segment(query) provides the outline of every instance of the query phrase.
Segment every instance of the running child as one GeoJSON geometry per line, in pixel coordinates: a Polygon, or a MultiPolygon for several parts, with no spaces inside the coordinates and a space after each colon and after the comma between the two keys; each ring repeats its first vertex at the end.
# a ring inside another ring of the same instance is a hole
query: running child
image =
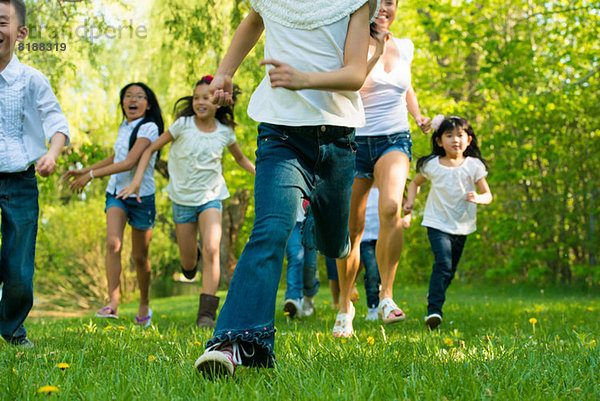
{"type": "Polygon", "coordinates": [[[373,0],[371,10],[364,0],[293,2],[281,0],[251,0],[252,9],[237,29],[228,51],[219,67],[211,87],[216,104],[225,104],[231,101],[232,76],[265,30],[265,59],[260,64],[267,67],[267,74],[253,94],[248,107],[248,115],[260,123],[258,127],[255,191],[255,220],[250,238],[239,260],[213,335],[204,353],[196,362],[197,369],[209,376],[233,375],[237,365],[265,367],[274,366],[274,321],[276,296],[287,240],[295,224],[298,206],[303,197],[310,202],[307,221],[313,218],[315,230],[303,228],[304,245],[315,246],[328,257],[345,258],[350,248],[348,232],[349,201],[354,172],[354,129],[364,124],[364,115],[357,91],[365,80],[368,43],[369,15],[376,12],[378,1],[373,0]]]}
{"type": "Polygon", "coordinates": [[[425,180],[431,180],[431,187],[426,203],[422,225],[427,228],[431,248],[435,258],[429,285],[427,315],[424,322],[431,331],[441,324],[443,316],[442,309],[446,291],[455,275],[467,236],[476,230],[476,204],[486,205],[492,202],[492,195],[486,179],[486,161],[482,158],[473,129],[466,119],[459,117],[445,117],[440,115],[435,117],[432,125],[435,131],[432,136],[432,153],[417,160],[417,175],[409,184],[407,200],[403,210],[407,214],[412,212],[415,198],[425,180]]]}
{"type": "Polygon", "coordinates": [[[27,338],[27,332],[23,324],[33,304],[33,278],[39,208],[36,172],[44,178],[55,172],[57,159],[63,147],[69,140],[68,122],[46,76],[32,67],[21,63],[14,53],[16,43],[24,41],[28,35],[26,23],[26,7],[22,0],[0,0],[0,107],[2,117],[0,121],[0,209],[1,213],[0,282],[3,286],[0,303],[0,335],[10,344],[26,348],[33,347],[33,343],[27,338]],[[47,150],[46,141],[51,145],[47,150]]]}
{"type": "Polygon", "coordinates": [[[117,198],[117,194],[131,182],[136,172],[136,166],[142,154],[159,136],[163,129],[163,122],[161,110],[154,92],[143,82],[128,83],[120,92],[120,105],[124,120],[120,126],[114,146],[114,153],[106,158],[88,167],[69,171],[62,176],[68,181],[72,191],[80,193],[87,184],[95,178],[110,176],[106,191],[105,209],[107,225],[106,252],[106,268],[109,300],[108,304],[96,312],[96,317],[105,318],[117,318],[120,294],[120,276],[122,268],[121,252],[125,227],[127,223],[132,227],[132,257],[136,270],[140,296],[138,314],[135,318],[135,323],[146,328],[151,325],[152,311],[149,307],[149,290],[151,267],[148,257],[149,247],[156,214],[154,172],[155,156],[143,172],[143,178],[140,194],[141,204],[134,196],[126,198],[117,198]]]}
{"type": "MultiPolygon", "coordinates": [[[[151,161],[154,153],[172,141],[168,161],[169,180],[167,190],[172,202],[173,214],[183,273],[186,278],[191,279],[195,277],[200,260],[203,266],[202,286],[196,323],[200,327],[214,327],[219,300],[215,295],[218,288],[220,273],[220,246],[222,230],[222,200],[230,197],[222,173],[221,161],[225,147],[229,150],[238,164],[248,172],[255,174],[255,167],[242,152],[235,138],[233,105],[219,107],[211,102],[208,89],[213,77],[207,74],[195,84],[193,95],[184,97],[175,102],[176,120],[161,137],[146,149],[139,161],[137,172],[131,183],[120,191],[117,199],[127,199],[134,194],[140,202],[139,194],[144,180],[142,172],[151,161]],[[202,250],[198,246],[198,229],[202,240],[202,250]]],[[[233,92],[234,101],[237,93],[233,92]]]]}

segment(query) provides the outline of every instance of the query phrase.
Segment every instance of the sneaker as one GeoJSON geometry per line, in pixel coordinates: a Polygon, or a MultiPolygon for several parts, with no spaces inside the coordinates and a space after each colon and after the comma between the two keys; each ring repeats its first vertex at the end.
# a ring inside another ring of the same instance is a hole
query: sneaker
{"type": "Polygon", "coordinates": [[[11,344],[19,348],[27,349],[32,347],[33,349],[34,345],[26,336],[22,336],[22,337],[13,338],[8,342],[11,344]]]}
{"type": "Polygon", "coordinates": [[[302,307],[302,315],[305,316],[310,316],[314,313],[315,307],[314,301],[312,297],[305,297],[303,298],[302,307]]]}
{"type": "Polygon", "coordinates": [[[301,317],[302,313],[302,298],[297,298],[299,299],[289,299],[285,300],[283,307],[284,313],[290,318],[297,318],[301,317]]]}
{"type": "Polygon", "coordinates": [[[238,365],[242,365],[242,361],[240,351],[248,358],[253,357],[255,353],[253,345],[249,345],[253,348],[251,353],[246,352],[241,345],[236,342],[234,343],[218,343],[206,349],[203,355],[199,357],[195,364],[196,369],[206,377],[211,380],[221,377],[232,377],[238,365]]]}
{"type": "Polygon", "coordinates": [[[372,308],[368,308],[368,313],[366,317],[365,316],[365,321],[377,321],[378,319],[378,308],[376,307],[372,308]]]}
{"type": "Polygon", "coordinates": [[[434,313],[425,317],[425,325],[428,326],[429,330],[433,330],[437,328],[441,323],[442,321],[442,317],[440,314],[434,313]]]}

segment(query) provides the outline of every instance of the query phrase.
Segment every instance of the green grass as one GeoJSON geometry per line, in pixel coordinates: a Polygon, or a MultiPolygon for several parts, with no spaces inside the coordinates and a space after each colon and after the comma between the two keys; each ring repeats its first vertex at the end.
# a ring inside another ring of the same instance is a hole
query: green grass
{"type": "Polygon", "coordinates": [[[323,288],[317,298],[317,311],[313,317],[290,321],[281,311],[282,295],[280,290],[276,322],[276,354],[279,362],[274,369],[239,368],[234,379],[208,382],[195,371],[194,364],[211,332],[195,328],[196,296],[185,296],[152,300],[154,317],[152,328],[143,330],[132,324],[137,305],[125,305],[120,310],[122,317],[117,322],[89,317],[70,319],[29,318],[27,327],[35,348],[24,351],[4,344],[0,345],[0,399],[132,400],[137,399],[169,400],[198,399],[244,400],[283,399],[317,400],[324,399],[379,400],[390,399],[509,400],[600,399],[600,305],[596,294],[570,290],[511,287],[470,287],[459,283],[451,287],[445,309],[445,321],[437,332],[427,332],[422,320],[425,310],[425,287],[396,288],[396,299],[407,314],[407,320],[401,324],[383,326],[363,321],[366,310],[363,293],[358,305],[355,321],[356,336],[347,340],[335,339],[329,334],[336,316],[329,304],[329,291],[323,288]],[[57,386],[61,392],[48,395],[37,393],[43,385],[57,386]],[[56,366],[65,362],[70,366],[63,371],[56,366]],[[531,318],[537,319],[534,330],[531,318]]]}

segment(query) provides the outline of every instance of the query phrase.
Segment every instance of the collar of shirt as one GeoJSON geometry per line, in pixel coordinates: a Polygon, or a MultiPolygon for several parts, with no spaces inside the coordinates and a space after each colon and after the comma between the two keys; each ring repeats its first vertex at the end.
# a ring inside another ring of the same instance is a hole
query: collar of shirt
{"type": "Polygon", "coordinates": [[[142,121],[144,117],[141,117],[137,119],[130,122],[129,123],[126,118],[122,123],[122,127],[130,128],[133,129],[138,123],[142,121]]]}
{"type": "Polygon", "coordinates": [[[13,55],[11,60],[2,72],[0,72],[0,76],[4,79],[7,84],[12,85],[18,77],[20,68],[19,68],[21,64],[16,55],[13,55]]]}

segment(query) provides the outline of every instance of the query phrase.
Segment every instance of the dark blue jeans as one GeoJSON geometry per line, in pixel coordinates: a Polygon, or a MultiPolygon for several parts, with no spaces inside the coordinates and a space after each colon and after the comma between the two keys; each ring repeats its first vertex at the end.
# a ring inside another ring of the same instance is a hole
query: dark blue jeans
{"type": "Polygon", "coordinates": [[[302,237],[301,230],[302,222],[297,222],[289,238],[286,249],[287,265],[287,273],[286,278],[287,286],[285,299],[298,299],[304,296],[309,297],[314,297],[318,291],[320,284],[317,275],[317,252],[313,249],[309,249],[302,244],[302,237]]]}
{"type": "Polygon", "coordinates": [[[3,284],[3,291],[0,303],[0,332],[6,341],[13,341],[20,337],[26,336],[26,331],[23,324],[33,304],[33,285],[34,263],[39,207],[36,175],[33,166],[26,171],[18,173],[0,173],[0,199],[1,221],[0,280],[3,284]]]}
{"type": "Polygon", "coordinates": [[[433,228],[427,227],[428,236],[435,259],[430,280],[428,298],[428,314],[436,313],[443,317],[442,308],[445,299],[445,293],[455,275],[456,271],[466,240],[466,236],[449,234],[433,228]]]}
{"type": "Polygon", "coordinates": [[[379,303],[379,294],[381,281],[377,263],[375,249],[377,240],[371,240],[369,241],[362,241],[360,245],[360,259],[363,264],[365,269],[364,278],[364,285],[366,294],[367,306],[370,308],[378,307],[379,303]]]}
{"type": "Polygon", "coordinates": [[[318,249],[327,256],[337,258],[347,253],[349,241],[348,227],[351,189],[354,177],[354,154],[356,147],[353,128],[328,126],[290,127],[262,123],[258,127],[255,188],[255,220],[251,235],[237,264],[224,305],[220,313],[213,336],[207,343],[207,347],[219,342],[239,342],[252,357],[242,356],[243,365],[256,366],[271,366],[274,359],[274,322],[276,297],[287,242],[296,222],[297,212],[302,198],[309,200],[314,219],[315,241],[318,249]]]}

